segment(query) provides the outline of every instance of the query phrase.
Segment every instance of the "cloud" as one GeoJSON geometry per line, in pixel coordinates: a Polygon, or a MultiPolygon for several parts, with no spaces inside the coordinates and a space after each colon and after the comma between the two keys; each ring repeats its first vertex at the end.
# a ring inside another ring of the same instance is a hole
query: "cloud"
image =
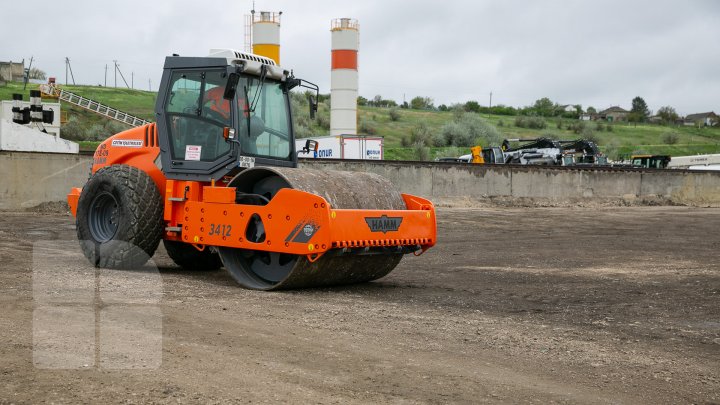
{"type": "MultiPolygon", "coordinates": [[[[618,104],[628,108],[632,98],[641,95],[654,110],[670,104],[683,114],[720,109],[717,96],[720,85],[715,68],[720,65],[720,53],[716,49],[716,39],[720,37],[720,3],[709,0],[686,1],[608,0],[601,3],[575,0],[507,1],[345,1],[309,0],[303,1],[258,1],[257,10],[282,11],[281,44],[282,64],[302,77],[319,84],[325,93],[329,91],[330,39],[330,20],[344,16],[360,20],[360,94],[370,98],[377,94],[400,101],[419,95],[433,98],[438,105],[473,100],[486,104],[492,90],[494,104],[525,106],[544,96],[560,103],[590,105],[600,108],[618,104]]],[[[44,11],[39,19],[8,18],[0,28],[4,42],[0,60],[35,58],[35,65],[64,82],[65,70],[64,58],[69,56],[76,81],[85,84],[105,83],[105,64],[108,68],[108,85],[114,85],[113,60],[119,60],[120,68],[127,79],[134,73],[136,87],[147,88],[148,80],[158,86],[164,58],[172,53],[203,56],[212,47],[244,48],[244,17],[252,6],[251,1],[189,0],[128,1],[112,3],[83,0],[56,1],[38,0],[32,5],[44,11]]],[[[26,15],[28,9],[20,1],[5,4],[4,15],[26,15]]]]}

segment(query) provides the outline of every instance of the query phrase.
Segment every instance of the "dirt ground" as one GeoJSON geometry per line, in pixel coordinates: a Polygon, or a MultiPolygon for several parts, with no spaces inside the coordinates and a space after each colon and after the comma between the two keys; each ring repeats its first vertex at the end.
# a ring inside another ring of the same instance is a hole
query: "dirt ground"
{"type": "MultiPolygon", "coordinates": [[[[161,323],[160,363],[141,369],[112,369],[97,362],[66,370],[43,369],[34,360],[33,318],[39,302],[33,298],[33,248],[38,241],[74,239],[74,223],[68,215],[31,212],[0,214],[0,403],[252,403],[257,402],[330,403],[720,403],[720,234],[720,210],[680,207],[615,207],[601,208],[440,208],[438,245],[421,257],[408,257],[386,278],[364,285],[273,293],[241,290],[224,271],[194,272],[177,269],[161,248],[155,257],[161,280],[158,304],[161,323]]],[[[108,303],[94,301],[95,311],[108,303]]]]}

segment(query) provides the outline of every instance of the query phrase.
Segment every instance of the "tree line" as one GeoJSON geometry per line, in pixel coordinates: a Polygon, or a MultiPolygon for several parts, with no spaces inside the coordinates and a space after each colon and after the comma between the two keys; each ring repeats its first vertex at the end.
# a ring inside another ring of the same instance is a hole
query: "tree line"
{"type": "MultiPolygon", "coordinates": [[[[420,110],[453,111],[458,110],[475,113],[511,116],[521,116],[553,118],[579,119],[584,113],[595,117],[599,112],[595,107],[591,106],[584,110],[581,104],[569,105],[561,105],[547,97],[540,98],[531,105],[518,108],[501,104],[494,106],[483,106],[478,101],[472,100],[462,103],[434,105],[433,99],[429,97],[417,96],[406,102],[399,104],[391,99],[385,99],[381,95],[377,95],[370,100],[362,96],[358,96],[358,105],[363,106],[390,108],[402,108],[420,110]]],[[[647,123],[654,114],[642,97],[638,96],[631,100],[631,108],[627,116],[627,121],[633,123],[647,123]]],[[[661,124],[667,125],[674,124],[681,118],[673,106],[662,106],[655,115],[661,124]]]]}

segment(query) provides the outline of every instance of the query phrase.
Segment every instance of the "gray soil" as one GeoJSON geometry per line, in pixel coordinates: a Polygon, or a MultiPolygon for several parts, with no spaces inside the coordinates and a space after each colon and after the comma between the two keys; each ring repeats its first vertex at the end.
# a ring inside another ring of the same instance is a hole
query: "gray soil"
{"type": "MultiPolygon", "coordinates": [[[[36,367],[33,350],[33,312],[39,304],[33,297],[33,245],[40,240],[72,240],[75,233],[73,220],[57,206],[49,211],[1,213],[0,227],[0,403],[225,403],[230,402],[397,403],[720,403],[720,267],[718,263],[720,210],[682,207],[513,208],[441,208],[438,214],[439,244],[420,257],[406,257],[392,274],[376,282],[361,285],[272,293],[239,289],[225,271],[197,272],[178,269],[160,248],[154,259],[162,279],[158,304],[162,317],[161,362],[157,368],[118,370],[91,363],[78,369],[54,370],[36,367]]],[[[96,300],[91,305],[95,311],[109,304],[96,300]]],[[[99,277],[109,270],[97,270],[99,277]]]]}

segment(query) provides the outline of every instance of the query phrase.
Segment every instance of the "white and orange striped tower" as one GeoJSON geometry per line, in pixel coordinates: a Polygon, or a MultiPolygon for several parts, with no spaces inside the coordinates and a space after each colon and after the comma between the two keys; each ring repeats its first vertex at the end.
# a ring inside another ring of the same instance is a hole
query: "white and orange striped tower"
{"type": "Polygon", "coordinates": [[[332,45],[331,72],[331,102],[330,135],[357,134],[357,112],[359,27],[357,20],[348,18],[332,19],[331,26],[332,45]]]}
{"type": "Polygon", "coordinates": [[[279,66],[280,62],[280,18],[283,12],[275,12],[261,11],[256,13],[253,9],[252,14],[252,52],[257,55],[264,56],[274,60],[279,66]]]}

